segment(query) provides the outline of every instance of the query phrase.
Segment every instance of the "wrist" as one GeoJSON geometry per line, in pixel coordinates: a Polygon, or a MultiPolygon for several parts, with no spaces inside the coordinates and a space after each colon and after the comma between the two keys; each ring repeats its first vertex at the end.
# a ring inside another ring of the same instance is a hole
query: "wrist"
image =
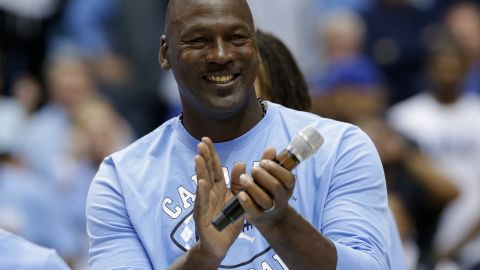
{"type": "Polygon", "coordinates": [[[188,257],[189,257],[189,260],[195,267],[202,266],[202,269],[218,269],[218,267],[223,259],[225,255],[225,254],[221,255],[217,254],[215,254],[212,252],[203,247],[200,240],[190,249],[188,257]]]}
{"type": "Polygon", "coordinates": [[[289,205],[287,205],[280,215],[273,221],[259,226],[258,225],[258,230],[273,233],[280,233],[284,232],[289,231],[291,227],[295,225],[298,221],[299,216],[297,212],[289,205]]]}
{"type": "Polygon", "coordinates": [[[183,270],[196,269],[215,270],[219,267],[221,260],[212,255],[201,248],[200,241],[198,241],[190,250],[186,252],[173,263],[168,269],[171,270],[177,270],[181,269],[183,270]]]}

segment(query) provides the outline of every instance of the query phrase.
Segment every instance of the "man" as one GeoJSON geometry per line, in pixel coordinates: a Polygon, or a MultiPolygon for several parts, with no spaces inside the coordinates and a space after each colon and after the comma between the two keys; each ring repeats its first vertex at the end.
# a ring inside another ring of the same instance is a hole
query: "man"
{"type": "Polygon", "coordinates": [[[63,260],[59,257],[55,251],[35,245],[22,238],[0,229],[0,269],[34,270],[65,270],[69,268],[63,260]]]}
{"type": "Polygon", "coordinates": [[[452,180],[453,185],[459,190],[459,196],[448,204],[442,212],[438,224],[433,243],[433,251],[445,259],[456,258],[462,269],[479,269],[480,265],[480,232],[476,228],[480,223],[480,213],[477,208],[480,203],[480,143],[480,97],[468,92],[463,86],[464,79],[469,67],[469,57],[458,41],[447,32],[440,35],[433,41],[427,64],[427,73],[429,81],[429,90],[416,95],[392,107],[388,112],[388,119],[394,128],[419,145],[420,149],[429,157],[442,174],[452,180]]]}
{"type": "Polygon", "coordinates": [[[390,240],[385,180],[378,155],[368,137],[356,127],[285,108],[277,104],[256,101],[254,86],[259,60],[255,40],[255,28],[247,3],[242,0],[174,0],[169,3],[166,21],[166,34],[162,37],[159,60],[163,68],[172,70],[178,85],[183,111],[182,116],[170,120],[126,149],[105,159],[92,183],[87,204],[88,232],[91,240],[90,263],[92,269],[343,269],[390,269],[390,240]],[[307,125],[312,125],[325,137],[325,143],[318,153],[298,166],[292,173],[271,161],[289,142],[296,133],[307,125]],[[237,194],[246,215],[220,232],[210,223],[232,195],[237,194]]]}

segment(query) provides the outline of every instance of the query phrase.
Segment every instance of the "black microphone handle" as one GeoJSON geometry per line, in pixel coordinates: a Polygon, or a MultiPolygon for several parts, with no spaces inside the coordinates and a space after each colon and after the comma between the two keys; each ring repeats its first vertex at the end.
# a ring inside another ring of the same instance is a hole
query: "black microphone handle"
{"type": "MultiPolygon", "coordinates": [[[[230,224],[234,222],[243,215],[244,211],[240,204],[237,195],[226,204],[218,215],[213,219],[212,223],[217,230],[221,231],[230,224]]],[[[297,166],[300,162],[297,157],[287,150],[283,150],[274,160],[274,161],[283,167],[290,171],[297,166]]]]}

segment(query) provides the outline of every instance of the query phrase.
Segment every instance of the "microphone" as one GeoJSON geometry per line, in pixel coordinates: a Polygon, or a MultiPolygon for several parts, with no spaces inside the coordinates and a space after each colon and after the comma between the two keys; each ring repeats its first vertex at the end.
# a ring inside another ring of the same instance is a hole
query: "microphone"
{"type": "MultiPolygon", "coordinates": [[[[292,140],[286,149],[281,152],[274,160],[277,163],[286,169],[290,171],[296,167],[299,163],[312,155],[321,147],[324,142],[323,138],[315,128],[311,126],[307,126],[300,131],[292,140]]],[[[237,195],[226,204],[218,215],[214,219],[212,223],[217,230],[221,231],[231,223],[235,222],[244,212],[244,210],[241,206],[237,197],[237,195]]]]}

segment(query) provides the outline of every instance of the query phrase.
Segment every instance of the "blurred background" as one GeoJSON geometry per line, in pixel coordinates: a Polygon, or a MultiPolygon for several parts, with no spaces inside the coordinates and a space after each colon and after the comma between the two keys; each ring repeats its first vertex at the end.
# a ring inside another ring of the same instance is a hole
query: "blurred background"
{"type": "MultiPolygon", "coordinates": [[[[249,0],[257,28],[277,36],[291,50],[307,82],[312,101],[311,111],[319,115],[358,125],[371,137],[378,150],[385,169],[390,207],[397,221],[410,269],[480,269],[480,1],[424,0],[249,0]]],[[[85,202],[89,184],[103,158],[151,131],[166,120],[179,114],[180,106],[176,86],[171,74],[161,70],[157,58],[167,0],[0,0],[0,226],[38,244],[55,249],[75,269],[87,269],[88,241],[85,230],[85,202]]]]}

